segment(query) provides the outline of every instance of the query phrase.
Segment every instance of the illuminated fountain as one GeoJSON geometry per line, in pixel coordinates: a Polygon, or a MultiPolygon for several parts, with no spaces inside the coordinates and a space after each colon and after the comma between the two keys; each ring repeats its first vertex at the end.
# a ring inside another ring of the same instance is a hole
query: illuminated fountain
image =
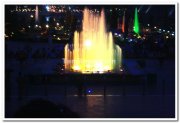
{"type": "Polygon", "coordinates": [[[39,12],[38,5],[36,5],[35,18],[35,22],[38,23],[39,23],[39,12]]]}
{"type": "Polygon", "coordinates": [[[121,48],[117,45],[115,45],[113,41],[113,37],[111,32],[107,32],[106,27],[105,17],[104,10],[102,10],[100,14],[101,15],[90,12],[90,10],[86,9],[85,9],[83,14],[82,31],[79,32],[77,31],[74,32],[74,40],[73,44],[66,44],[65,49],[65,60],[64,58],[65,68],[66,72],[70,72],[91,73],[100,73],[115,72],[120,71],[121,67],[121,61],[122,53],[121,48]]]}
{"type": "Polygon", "coordinates": [[[122,23],[122,31],[124,34],[125,30],[125,11],[124,13],[122,23]]]}
{"type": "Polygon", "coordinates": [[[134,32],[137,34],[139,34],[139,25],[138,12],[137,8],[135,8],[134,22],[134,32]]]}

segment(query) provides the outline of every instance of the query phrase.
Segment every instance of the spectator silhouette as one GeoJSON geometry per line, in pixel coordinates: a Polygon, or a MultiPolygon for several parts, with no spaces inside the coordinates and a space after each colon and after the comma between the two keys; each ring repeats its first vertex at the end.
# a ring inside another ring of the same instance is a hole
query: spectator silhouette
{"type": "Polygon", "coordinates": [[[68,108],[62,105],[58,105],[58,106],[49,101],[41,99],[35,99],[37,100],[33,100],[29,102],[24,106],[23,106],[15,113],[14,117],[17,118],[78,118],[79,116],[75,113],[73,112],[68,108]]]}

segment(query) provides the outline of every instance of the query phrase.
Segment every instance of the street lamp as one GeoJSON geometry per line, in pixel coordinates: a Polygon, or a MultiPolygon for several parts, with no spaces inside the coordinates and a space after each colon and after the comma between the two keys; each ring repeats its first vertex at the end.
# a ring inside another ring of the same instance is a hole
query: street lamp
{"type": "Polygon", "coordinates": [[[46,24],[46,28],[49,28],[49,26],[50,25],[46,24]]]}

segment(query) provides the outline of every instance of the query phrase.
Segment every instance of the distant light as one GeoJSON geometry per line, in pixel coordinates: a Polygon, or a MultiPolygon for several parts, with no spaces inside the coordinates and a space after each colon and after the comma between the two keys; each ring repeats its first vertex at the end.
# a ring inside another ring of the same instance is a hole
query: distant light
{"type": "Polygon", "coordinates": [[[168,37],[170,36],[166,36],[166,39],[170,38],[168,37]]]}
{"type": "Polygon", "coordinates": [[[57,39],[58,40],[60,40],[59,36],[57,39]]]}
{"type": "Polygon", "coordinates": [[[140,34],[137,38],[141,39],[139,38],[141,38],[140,34]]]}
{"type": "Polygon", "coordinates": [[[146,24],[149,26],[150,26],[150,24],[146,24]]]}
{"type": "Polygon", "coordinates": [[[158,30],[161,31],[161,29],[158,30]]]}
{"type": "Polygon", "coordinates": [[[28,26],[28,28],[31,28],[31,26],[28,26]]]}
{"type": "Polygon", "coordinates": [[[46,22],[49,22],[50,17],[46,17],[46,22]]]}
{"type": "Polygon", "coordinates": [[[129,42],[132,42],[134,40],[130,39],[129,38],[129,42]]]}
{"type": "Polygon", "coordinates": [[[35,27],[37,28],[38,26],[36,23],[35,27]]]}
{"type": "Polygon", "coordinates": [[[50,8],[47,4],[46,9],[48,12],[50,8]]]}
{"type": "Polygon", "coordinates": [[[5,37],[8,38],[9,36],[5,34],[5,37]]]}
{"type": "Polygon", "coordinates": [[[123,70],[124,69],[120,69],[121,73],[123,70]]]}
{"type": "Polygon", "coordinates": [[[56,23],[57,26],[59,26],[59,23],[56,23]]]}
{"type": "Polygon", "coordinates": [[[174,36],[174,33],[170,34],[173,36],[174,36]]]}
{"type": "Polygon", "coordinates": [[[162,31],[165,32],[165,30],[162,31]]]}
{"type": "Polygon", "coordinates": [[[154,30],[155,29],[158,27],[154,26],[154,30]]]}
{"type": "Polygon", "coordinates": [[[35,17],[33,16],[35,15],[30,15],[31,18],[35,17]]]}
{"type": "Polygon", "coordinates": [[[46,24],[46,28],[49,28],[49,26],[50,25],[46,24]]]}
{"type": "Polygon", "coordinates": [[[167,31],[168,34],[170,31],[167,31]]]}
{"type": "Polygon", "coordinates": [[[93,91],[89,90],[88,89],[88,93],[91,93],[93,91]]]}

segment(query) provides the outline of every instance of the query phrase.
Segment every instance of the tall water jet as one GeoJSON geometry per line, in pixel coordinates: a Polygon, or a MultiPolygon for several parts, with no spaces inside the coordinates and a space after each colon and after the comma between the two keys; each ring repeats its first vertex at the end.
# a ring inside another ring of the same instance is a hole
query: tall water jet
{"type": "Polygon", "coordinates": [[[125,11],[123,16],[122,23],[122,31],[124,34],[125,30],[125,11]]]}
{"type": "Polygon", "coordinates": [[[39,12],[38,5],[36,5],[35,16],[35,22],[36,24],[39,23],[39,12]]]}
{"type": "Polygon", "coordinates": [[[120,47],[114,43],[112,33],[107,31],[106,29],[105,14],[103,9],[100,14],[101,15],[90,12],[90,10],[86,8],[83,13],[82,29],[83,30],[79,32],[77,31],[74,32],[74,39],[73,44],[67,44],[65,47],[65,56],[64,60],[65,66],[65,70],[70,72],[91,73],[104,73],[112,71],[119,71],[121,67],[121,52],[122,52],[120,47]]]}
{"type": "Polygon", "coordinates": [[[139,25],[138,12],[137,8],[135,8],[134,22],[134,32],[137,34],[139,34],[139,25]]]}

